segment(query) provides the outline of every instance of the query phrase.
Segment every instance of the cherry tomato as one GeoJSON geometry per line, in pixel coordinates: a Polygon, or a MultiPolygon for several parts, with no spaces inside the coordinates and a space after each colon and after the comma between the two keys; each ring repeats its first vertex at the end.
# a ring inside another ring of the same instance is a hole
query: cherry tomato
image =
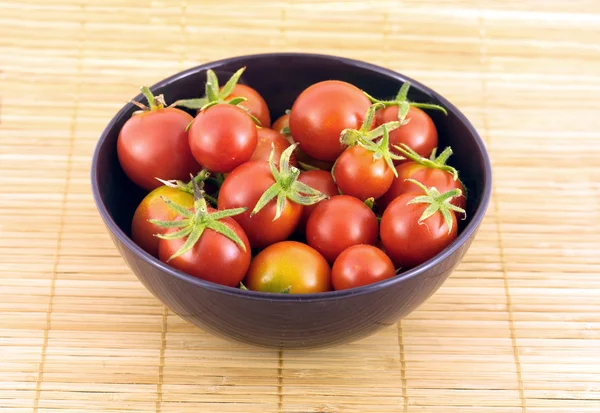
{"type": "Polygon", "coordinates": [[[278,118],[272,125],[272,129],[281,134],[283,134],[283,132],[284,128],[289,127],[289,117],[290,115],[286,113],[278,118]]]}
{"type": "Polygon", "coordinates": [[[341,154],[336,163],[334,174],[336,183],[343,194],[354,196],[363,201],[371,197],[375,199],[380,197],[387,192],[394,178],[394,173],[383,158],[374,159],[374,154],[361,146],[357,145],[347,149],[341,154]]]}
{"type": "Polygon", "coordinates": [[[245,213],[233,217],[244,229],[253,248],[262,248],[274,243],[287,239],[295,230],[300,220],[303,206],[286,199],[283,212],[279,218],[273,221],[276,213],[276,199],[272,200],[254,216],[250,215],[263,193],[275,182],[268,162],[254,161],[243,164],[231,172],[224,181],[219,191],[218,204],[219,209],[228,209],[242,207],[248,208],[245,213]]]}
{"type": "Polygon", "coordinates": [[[396,166],[398,177],[394,179],[389,189],[378,201],[378,208],[382,211],[396,198],[403,194],[418,192],[420,191],[418,186],[406,179],[413,179],[422,183],[427,187],[434,187],[441,193],[457,188],[464,194],[451,200],[452,204],[464,209],[466,205],[465,191],[460,181],[454,179],[451,173],[438,169],[426,167],[415,162],[409,161],[396,166]]]}
{"type": "Polygon", "coordinates": [[[355,245],[344,250],[335,261],[332,268],[332,285],[335,290],[340,290],[358,287],[384,280],[395,276],[395,271],[394,266],[390,258],[382,251],[378,248],[370,245],[355,245]]]}
{"type": "Polygon", "coordinates": [[[245,286],[251,290],[266,292],[298,294],[326,292],[331,290],[331,269],[325,258],[310,246],[296,241],[282,241],[269,246],[263,250],[253,259],[244,282],[245,286]]]}
{"type": "Polygon", "coordinates": [[[143,189],[150,191],[163,185],[154,178],[156,177],[166,180],[188,180],[190,175],[198,172],[201,168],[192,155],[188,142],[187,125],[194,119],[187,113],[177,108],[163,108],[139,112],[133,115],[124,125],[119,134],[117,142],[117,153],[120,164],[128,178],[143,189]]]}
{"type": "MultiPolygon", "coordinates": [[[[403,143],[409,146],[416,152],[423,157],[429,157],[432,152],[438,145],[438,135],[436,127],[433,121],[429,115],[421,109],[411,106],[406,117],[410,122],[390,132],[390,147],[403,143]]],[[[398,121],[398,106],[390,106],[378,111],[376,121],[378,125],[394,121],[398,121]]]]}
{"type": "Polygon", "coordinates": [[[192,208],[194,204],[194,199],[192,195],[179,189],[169,187],[164,185],[155,189],[146,196],[137,207],[133,216],[131,234],[132,240],[148,253],[158,257],[158,252],[159,238],[155,237],[155,234],[163,234],[166,230],[147,221],[153,219],[164,221],[173,220],[178,214],[166,205],[161,197],[165,197],[182,206],[188,208],[192,208]]]}
{"type": "MultiPolygon", "coordinates": [[[[237,288],[243,279],[249,267],[251,259],[251,252],[248,239],[240,226],[231,218],[224,218],[219,221],[231,229],[239,237],[245,246],[245,251],[233,241],[225,236],[209,228],[205,229],[198,241],[193,245],[192,249],[170,260],[168,259],[181,248],[187,239],[187,237],[172,240],[160,239],[159,244],[159,256],[160,260],[185,273],[215,283],[237,288]]],[[[166,234],[177,232],[178,228],[167,229],[166,234]]],[[[215,212],[211,208],[208,212],[215,212]]],[[[176,221],[182,218],[177,216],[176,221]]]]}
{"type": "Polygon", "coordinates": [[[378,225],[376,215],[369,207],[355,197],[344,195],[337,195],[318,204],[309,217],[306,229],[307,243],[321,253],[332,264],[342,251],[351,246],[361,244],[368,244],[372,245],[376,243],[378,234],[378,225]]]}
{"type": "MultiPolygon", "coordinates": [[[[266,128],[258,128],[257,132],[258,140],[256,148],[249,161],[269,161],[271,152],[274,146],[274,161],[277,166],[279,164],[279,160],[283,151],[290,146],[290,143],[279,133],[272,129],[266,128]]],[[[297,166],[297,164],[294,154],[290,161],[290,165],[297,166]]]]}
{"type": "MultiPolygon", "coordinates": [[[[327,171],[321,170],[311,170],[300,173],[298,180],[323,193],[328,196],[332,197],[340,194],[331,174],[327,171]]],[[[310,215],[318,204],[324,201],[321,201],[316,204],[303,206],[302,217],[297,229],[303,232],[306,228],[306,224],[310,215]]]]}
{"type": "Polygon", "coordinates": [[[439,253],[451,243],[457,236],[457,223],[455,213],[450,210],[451,222],[451,231],[439,211],[423,221],[418,221],[429,204],[408,204],[409,201],[422,194],[415,191],[414,193],[401,195],[393,200],[386,209],[382,217],[380,225],[380,234],[382,242],[388,255],[396,265],[406,268],[411,268],[419,265],[430,259],[439,253]]]}
{"type": "Polygon", "coordinates": [[[262,96],[253,88],[242,84],[236,84],[232,93],[224,100],[229,100],[235,97],[243,97],[247,98],[247,101],[241,103],[240,106],[247,108],[251,114],[259,120],[261,126],[269,128],[271,125],[270,113],[266,102],[262,96]]]}
{"type": "Polygon", "coordinates": [[[228,172],[250,159],[257,145],[257,129],[253,121],[243,109],[229,104],[218,104],[199,113],[194,120],[189,130],[189,145],[193,155],[197,161],[210,171],[221,173],[228,172]]]}
{"type": "Polygon", "coordinates": [[[295,141],[300,143],[300,148],[308,155],[319,160],[333,162],[343,151],[344,147],[340,141],[341,132],[346,128],[359,129],[371,102],[360,89],[348,83],[335,80],[329,80],[314,84],[303,91],[298,97],[292,107],[289,122],[291,133],[295,141]]]}

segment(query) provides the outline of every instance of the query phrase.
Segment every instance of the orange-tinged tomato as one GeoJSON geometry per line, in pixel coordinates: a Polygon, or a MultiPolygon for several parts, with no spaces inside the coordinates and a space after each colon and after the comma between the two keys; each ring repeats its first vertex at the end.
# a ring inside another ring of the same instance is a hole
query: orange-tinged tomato
{"type": "Polygon", "coordinates": [[[192,195],[179,189],[166,186],[163,185],[155,189],[144,198],[138,206],[133,216],[131,233],[133,241],[147,252],[158,258],[158,247],[160,239],[154,236],[156,234],[164,234],[167,230],[147,221],[151,219],[166,221],[174,220],[178,215],[175,211],[168,207],[161,197],[165,197],[182,206],[188,208],[192,208],[194,204],[194,200],[192,195]]]}
{"type": "Polygon", "coordinates": [[[253,259],[244,282],[245,286],[250,290],[275,293],[303,294],[331,291],[331,269],[325,258],[314,249],[307,245],[296,241],[284,241],[271,245],[263,250],[253,259]]]}

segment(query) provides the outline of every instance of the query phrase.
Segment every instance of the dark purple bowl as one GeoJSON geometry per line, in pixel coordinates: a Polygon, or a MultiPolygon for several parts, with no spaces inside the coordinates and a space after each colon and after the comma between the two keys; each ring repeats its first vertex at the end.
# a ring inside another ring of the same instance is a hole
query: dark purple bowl
{"type": "Polygon", "coordinates": [[[448,109],[448,116],[435,112],[430,112],[439,131],[440,149],[450,144],[455,152],[450,161],[459,171],[468,191],[468,218],[462,222],[458,238],[440,254],[425,263],[394,278],[352,290],[302,295],[269,294],[229,288],[198,279],[176,270],[149,255],[134,243],[129,236],[133,212],[145,194],[126,178],[117,160],[116,144],[119,130],[136,109],[131,103],[124,106],[109,123],[99,139],[92,162],[91,175],[92,190],[97,207],[119,252],[139,279],[159,300],[184,319],[219,336],[254,345],[282,348],[311,348],[328,346],[360,339],[396,322],[414,310],[437,290],[464,256],[475,236],[487,208],[491,192],[491,165],[483,142],[472,125],[457,108],[433,90],[396,72],[367,63],[338,57],[310,54],[279,53],[237,57],[209,63],[182,72],[160,82],[150,89],[156,94],[163,93],[168,102],[202,96],[207,69],[213,69],[222,80],[243,66],[248,66],[241,81],[256,88],[269,104],[273,120],[293,105],[295,97],[305,88],[316,82],[329,79],[345,80],[377,97],[392,97],[406,79],[413,84],[408,95],[411,100],[437,103],[448,109]]]}

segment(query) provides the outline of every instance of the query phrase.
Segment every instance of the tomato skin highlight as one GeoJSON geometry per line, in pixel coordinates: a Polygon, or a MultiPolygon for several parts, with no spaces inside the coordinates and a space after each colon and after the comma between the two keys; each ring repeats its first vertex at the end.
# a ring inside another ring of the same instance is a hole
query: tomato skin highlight
{"type": "Polygon", "coordinates": [[[344,146],[340,141],[340,135],[343,129],[359,129],[370,104],[369,100],[360,89],[346,82],[334,80],[328,80],[311,85],[299,95],[292,107],[289,120],[290,129],[294,140],[300,143],[300,147],[307,155],[318,160],[333,162],[344,151],[344,146]]]}
{"type": "MultiPolygon", "coordinates": [[[[207,227],[198,241],[191,250],[169,261],[168,260],[173,254],[179,250],[186,241],[187,237],[174,240],[161,239],[159,243],[159,257],[161,261],[166,262],[174,268],[198,278],[215,283],[232,287],[237,287],[244,277],[250,265],[251,253],[249,241],[241,227],[232,218],[224,218],[219,221],[232,229],[245,245],[246,251],[242,250],[236,243],[225,236],[207,227]]],[[[177,228],[167,230],[167,233],[177,232],[177,228]]]]}
{"type": "Polygon", "coordinates": [[[165,197],[182,206],[188,208],[192,208],[194,204],[194,199],[192,195],[179,189],[162,185],[150,192],[139,204],[134,213],[131,232],[132,240],[148,253],[158,258],[158,248],[160,239],[154,236],[156,234],[164,234],[166,230],[149,222],[149,219],[168,221],[175,219],[179,215],[175,211],[168,207],[161,197],[165,197]]]}
{"type": "Polygon", "coordinates": [[[119,134],[117,142],[117,155],[122,168],[130,180],[148,192],[163,185],[155,177],[167,180],[189,180],[190,175],[198,172],[202,168],[192,155],[188,142],[188,133],[185,128],[194,119],[191,115],[177,108],[163,108],[134,114],[124,125],[119,134]]]}
{"type": "Polygon", "coordinates": [[[394,178],[393,171],[387,164],[383,158],[378,159],[374,159],[373,153],[358,145],[356,145],[345,150],[337,160],[334,172],[335,182],[343,194],[354,196],[363,201],[371,197],[377,199],[387,192],[390,187],[394,178]]]}
{"type": "Polygon", "coordinates": [[[361,244],[368,244],[372,245],[377,242],[378,230],[378,225],[376,216],[372,210],[357,198],[346,195],[337,195],[318,204],[309,217],[306,228],[306,235],[307,243],[318,251],[326,258],[328,262],[333,263],[340,253],[351,246],[361,244]]]}
{"type": "Polygon", "coordinates": [[[331,269],[325,258],[310,246],[296,241],[283,241],[271,245],[263,250],[253,259],[244,282],[245,286],[250,290],[275,293],[286,292],[292,294],[317,293],[331,291],[331,269]]]}
{"type": "MultiPolygon", "coordinates": [[[[257,128],[257,135],[258,139],[256,147],[249,161],[262,161],[269,162],[273,144],[275,150],[274,155],[274,163],[278,166],[282,152],[291,145],[281,134],[272,129],[266,128],[257,128]]],[[[293,166],[297,166],[297,162],[293,153],[289,163],[293,166]]]]}
{"type": "Polygon", "coordinates": [[[253,121],[243,109],[229,104],[218,104],[199,113],[194,120],[189,130],[189,145],[193,155],[197,161],[210,171],[220,173],[230,172],[238,166],[249,160],[257,145],[258,138],[257,129],[253,121]]]}
{"type": "MultiPolygon", "coordinates": [[[[406,144],[421,156],[426,158],[430,156],[434,148],[438,147],[438,135],[436,127],[430,116],[425,112],[419,108],[411,106],[405,119],[411,119],[408,123],[396,129],[389,132],[390,140],[390,149],[395,145],[399,146],[402,143],[406,144]]],[[[378,125],[389,122],[398,121],[398,106],[390,106],[378,111],[376,120],[378,125]]],[[[394,149],[394,153],[399,154],[394,149]]]]}
{"type": "Polygon", "coordinates": [[[396,276],[394,266],[391,260],[383,251],[376,247],[369,245],[355,245],[344,250],[335,261],[332,268],[332,285],[335,290],[341,290],[359,287],[377,282],[386,279],[396,276]]]}
{"type": "Polygon", "coordinates": [[[382,242],[388,255],[396,265],[405,269],[417,266],[434,257],[450,244],[457,236],[457,221],[454,212],[450,211],[452,219],[452,228],[450,232],[439,211],[419,224],[418,220],[429,205],[425,204],[408,204],[409,201],[423,194],[415,192],[410,194],[403,194],[392,201],[385,210],[380,223],[380,234],[382,242]]]}
{"type": "MultiPolygon", "coordinates": [[[[331,197],[339,195],[338,188],[333,179],[332,175],[328,171],[320,170],[311,170],[300,173],[298,180],[323,193],[331,197]]],[[[323,201],[316,204],[303,206],[302,216],[298,228],[301,232],[305,231],[309,217],[319,203],[323,201]]]]}
{"type": "Polygon", "coordinates": [[[396,166],[398,177],[394,179],[389,189],[378,201],[378,206],[382,211],[396,198],[404,194],[419,192],[419,187],[413,183],[405,180],[413,179],[422,183],[428,187],[434,187],[441,193],[457,188],[461,190],[462,194],[460,197],[453,198],[450,203],[461,208],[465,209],[466,205],[465,189],[459,180],[454,180],[452,174],[442,170],[428,167],[412,161],[408,161],[396,166]]]}
{"type": "Polygon", "coordinates": [[[239,104],[246,109],[259,120],[261,126],[269,128],[271,125],[271,121],[269,109],[267,104],[263,97],[252,87],[237,83],[234,88],[233,91],[225,100],[229,100],[235,97],[244,97],[248,100],[239,104]]]}
{"type": "Polygon", "coordinates": [[[276,213],[276,199],[271,200],[265,207],[252,217],[250,215],[263,193],[275,182],[268,163],[260,161],[253,161],[240,165],[229,174],[221,186],[218,199],[218,209],[226,209],[246,207],[248,211],[233,217],[244,230],[253,248],[263,248],[273,243],[285,240],[294,232],[300,220],[303,206],[286,199],[283,213],[277,220],[273,221],[276,213]]]}

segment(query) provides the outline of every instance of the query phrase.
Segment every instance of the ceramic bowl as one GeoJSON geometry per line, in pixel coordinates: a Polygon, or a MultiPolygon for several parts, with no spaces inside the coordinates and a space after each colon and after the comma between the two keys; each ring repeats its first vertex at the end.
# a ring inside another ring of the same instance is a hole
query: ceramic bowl
{"type": "Polygon", "coordinates": [[[458,169],[468,190],[468,218],[461,222],[458,238],[442,252],[430,260],[391,279],[355,289],[308,295],[272,294],[240,290],[210,283],[178,271],[148,254],[130,239],[130,228],[133,212],[145,194],[127,179],[118,162],[116,147],[119,130],[137,108],[132,104],[126,104],[112,119],[100,137],[94,154],[91,170],[91,181],[94,198],[99,212],[117,249],[131,269],[149,291],[176,314],[199,327],[221,337],[253,345],[280,348],[314,348],[334,345],[363,338],[397,322],[424,302],[441,286],[469,249],[486,211],[491,194],[491,166],[483,141],[466,117],[450,102],[430,88],[397,72],[364,62],[331,56],[297,53],[278,53],[236,57],[207,63],[176,74],[150,87],[155,94],[164,94],[168,102],[202,96],[207,69],[213,69],[220,79],[225,79],[242,66],[247,67],[240,83],[250,84],[268,101],[273,120],[289,109],[300,92],[313,83],[329,79],[348,81],[375,96],[392,98],[405,80],[412,83],[408,99],[439,104],[448,109],[448,116],[434,111],[430,112],[438,130],[441,149],[449,145],[455,150],[450,163],[458,169]]]}

